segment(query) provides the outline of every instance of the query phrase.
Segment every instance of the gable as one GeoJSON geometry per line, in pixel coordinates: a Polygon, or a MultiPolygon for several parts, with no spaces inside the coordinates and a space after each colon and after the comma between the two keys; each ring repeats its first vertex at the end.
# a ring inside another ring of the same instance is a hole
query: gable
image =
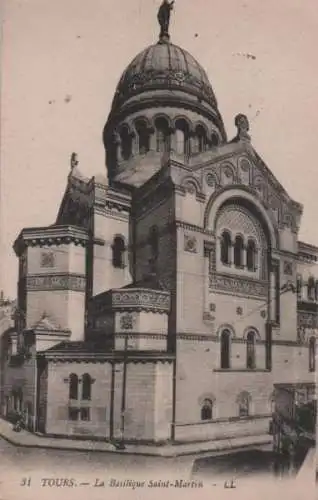
{"type": "Polygon", "coordinates": [[[207,199],[221,191],[232,186],[238,188],[243,187],[251,192],[264,206],[279,229],[288,228],[297,234],[303,209],[302,205],[292,200],[286,191],[250,144],[227,144],[223,148],[219,148],[218,153],[204,163],[192,166],[192,171],[190,175],[188,169],[181,174],[180,184],[187,190],[195,189],[197,193],[206,197],[207,199]]]}

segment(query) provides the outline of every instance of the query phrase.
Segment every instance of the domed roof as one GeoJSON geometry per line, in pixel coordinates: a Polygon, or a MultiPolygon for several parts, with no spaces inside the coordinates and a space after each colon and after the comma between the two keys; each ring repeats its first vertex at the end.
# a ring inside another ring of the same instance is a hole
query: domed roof
{"type": "Polygon", "coordinates": [[[125,70],[118,84],[113,102],[112,109],[117,108],[131,97],[147,91],[164,89],[167,90],[179,90],[195,96],[201,101],[204,101],[214,108],[218,106],[212,88],[205,71],[192,55],[185,50],[169,42],[159,42],[146,48],[135,57],[125,70]]]}

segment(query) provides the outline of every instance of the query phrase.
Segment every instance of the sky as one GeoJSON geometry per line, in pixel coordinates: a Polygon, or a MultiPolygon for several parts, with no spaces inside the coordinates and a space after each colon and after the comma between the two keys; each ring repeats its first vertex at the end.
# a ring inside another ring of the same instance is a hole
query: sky
{"type": "MultiPolygon", "coordinates": [[[[2,0],[1,93],[1,200],[0,221],[1,253],[0,286],[9,297],[16,297],[17,260],[12,249],[13,243],[22,227],[51,225],[55,220],[70,168],[69,159],[73,151],[78,152],[79,168],[87,176],[106,172],[102,134],[116,86],[122,72],[135,55],[145,47],[157,41],[159,30],[156,16],[161,0],[37,0],[2,0]]],[[[318,17],[317,0],[186,0],[176,0],[170,28],[171,41],[189,51],[206,70],[215,92],[229,138],[235,135],[234,116],[241,111],[249,117],[252,144],[292,198],[305,205],[299,237],[309,243],[318,244],[318,233],[315,221],[318,211],[315,150],[317,141],[318,69],[316,50],[318,46],[318,17]]]]}

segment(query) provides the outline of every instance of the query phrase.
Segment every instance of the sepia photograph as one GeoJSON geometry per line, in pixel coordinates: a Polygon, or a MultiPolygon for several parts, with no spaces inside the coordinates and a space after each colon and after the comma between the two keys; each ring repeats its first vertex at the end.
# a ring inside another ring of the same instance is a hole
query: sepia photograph
{"type": "Polygon", "coordinates": [[[284,494],[295,500],[315,498],[318,482],[316,360],[318,325],[318,215],[316,158],[318,93],[318,10],[315,0],[230,0],[221,3],[210,0],[56,0],[3,0],[1,7],[0,169],[0,500],[33,499],[158,499],[162,497],[246,500],[284,494]]]}

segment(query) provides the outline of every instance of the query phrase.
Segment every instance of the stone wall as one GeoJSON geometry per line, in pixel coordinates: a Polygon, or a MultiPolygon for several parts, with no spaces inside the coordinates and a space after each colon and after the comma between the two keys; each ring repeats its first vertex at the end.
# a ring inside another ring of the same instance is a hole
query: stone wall
{"type": "MultiPolygon", "coordinates": [[[[40,397],[43,401],[47,398],[46,421],[45,430],[47,434],[78,436],[92,436],[102,438],[109,438],[111,434],[111,413],[112,395],[111,391],[112,369],[110,363],[54,363],[50,362],[48,366],[47,395],[44,380],[40,388],[45,392],[40,397]],[[71,373],[77,374],[80,379],[87,372],[93,379],[91,401],[81,401],[81,382],[79,386],[79,401],[69,401],[69,377],[71,373]],[[70,404],[74,407],[81,408],[86,407],[90,408],[90,421],[73,421],[69,419],[68,410],[70,404]]],[[[170,364],[142,363],[126,363],[126,386],[124,436],[126,440],[161,440],[170,438],[171,426],[172,390],[172,369],[170,364]]],[[[117,439],[122,439],[122,425],[123,363],[117,363],[114,368],[113,421],[113,436],[117,439]]]]}
{"type": "MultiPolygon", "coordinates": [[[[250,419],[246,425],[257,430],[259,425],[263,429],[264,420],[268,420],[272,410],[272,396],[275,383],[284,382],[313,382],[314,374],[309,372],[308,351],[308,346],[284,345],[273,344],[273,370],[269,372],[265,370],[265,345],[261,343],[256,345],[256,356],[257,370],[246,371],[246,344],[233,342],[231,346],[231,370],[220,370],[220,343],[216,340],[178,339],[177,346],[176,403],[176,424],[182,426],[188,424],[187,430],[189,438],[196,439],[201,432],[209,439],[214,439],[217,428],[221,426],[221,433],[233,428],[217,420],[238,419],[238,403],[237,399],[240,393],[247,392],[250,397],[250,419]],[[213,400],[213,425],[209,427],[205,421],[201,422],[201,407],[204,399],[213,400]],[[254,425],[251,421],[253,417],[259,423],[254,425]],[[202,425],[205,430],[198,430],[202,425]]],[[[245,424],[241,426],[238,420],[237,432],[245,429],[245,424]]]]}
{"type": "Polygon", "coordinates": [[[59,328],[72,330],[72,340],[84,340],[85,295],[86,291],[86,248],[71,243],[67,245],[53,245],[49,247],[28,247],[26,286],[26,319],[27,327],[31,328],[40,320],[44,313],[54,321],[59,328]]]}
{"type": "Polygon", "coordinates": [[[191,441],[196,440],[201,441],[208,440],[229,439],[233,438],[263,435],[268,433],[269,423],[269,418],[265,416],[255,419],[245,418],[240,420],[230,421],[209,422],[187,425],[177,425],[175,431],[175,439],[178,441],[191,441]]]}
{"type": "Polygon", "coordinates": [[[78,363],[54,363],[50,362],[48,368],[48,383],[47,406],[46,432],[50,434],[63,435],[84,435],[98,437],[109,437],[110,415],[111,363],[90,363],[84,362],[78,363]],[[69,396],[69,377],[71,373],[77,374],[80,379],[87,372],[94,380],[92,384],[91,397],[91,401],[81,401],[81,393],[82,383],[79,384],[79,397],[78,401],[72,401],[71,406],[78,408],[86,407],[90,408],[90,421],[73,421],[68,419],[68,408],[70,403],[69,396]]]}
{"type": "Polygon", "coordinates": [[[45,290],[40,291],[29,291],[27,295],[27,326],[31,328],[40,321],[44,313],[54,322],[58,328],[65,329],[69,329],[72,333],[71,340],[84,340],[85,297],[84,292],[71,291],[67,290],[45,290]]]}
{"type": "Polygon", "coordinates": [[[94,236],[102,241],[103,244],[94,244],[93,279],[93,296],[112,288],[119,288],[131,282],[131,270],[129,253],[131,244],[129,230],[129,222],[127,216],[115,210],[110,211],[112,212],[95,211],[94,218],[94,236]],[[114,237],[120,235],[124,237],[127,248],[125,259],[125,267],[121,268],[114,268],[112,262],[112,246],[114,237]]]}

